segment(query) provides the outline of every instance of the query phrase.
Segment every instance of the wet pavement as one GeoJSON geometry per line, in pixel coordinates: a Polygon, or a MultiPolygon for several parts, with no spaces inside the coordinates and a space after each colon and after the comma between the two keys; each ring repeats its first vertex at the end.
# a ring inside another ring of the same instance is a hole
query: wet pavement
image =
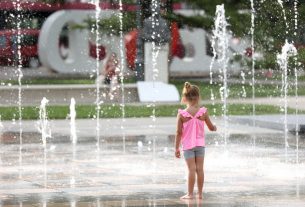
{"type": "Polygon", "coordinates": [[[73,145],[70,140],[70,129],[68,120],[51,121],[51,126],[53,134],[48,140],[46,150],[42,145],[40,133],[35,129],[35,121],[26,121],[22,122],[23,132],[23,144],[20,148],[18,123],[2,122],[3,128],[0,138],[0,206],[126,206],[195,206],[218,207],[282,206],[303,207],[305,203],[305,138],[289,134],[289,147],[285,149],[283,132],[278,130],[247,126],[230,123],[228,130],[227,145],[224,144],[222,119],[214,119],[220,130],[216,133],[212,132],[207,133],[206,146],[204,200],[194,199],[186,202],[178,198],[186,192],[186,170],[184,160],[174,158],[173,144],[174,140],[175,124],[175,118],[157,118],[156,122],[149,118],[137,119],[117,119],[101,120],[100,142],[97,146],[94,120],[76,120],[77,128],[78,144],[73,145]]]}

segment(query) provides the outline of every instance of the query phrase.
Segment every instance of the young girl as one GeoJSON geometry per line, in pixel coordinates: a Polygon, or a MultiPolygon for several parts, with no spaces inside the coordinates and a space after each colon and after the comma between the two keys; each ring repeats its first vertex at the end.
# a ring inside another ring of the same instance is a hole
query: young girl
{"type": "Polygon", "coordinates": [[[177,129],[175,141],[175,156],[180,159],[180,151],[179,147],[181,142],[182,144],[184,157],[188,168],[188,193],[180,198],[185,199],[192,199],[196,175],[197,175],[197,179],[198,195],[199,199],[202,199],[203,186],[204,180],[204,172],[203,168],[204,164],[205,142],[204,123],[206,123],[210,131],[215,131],[217,130],[216,126],[212,124],[209,118],[206,107],[199,107],[200,98],[200,94],[199,89],[196,85],[192,85],[188,82],[185,82],[182,94],[182,98],[181,102],[187,105],[186,109],[182,110],[179,108],[177,118],[177,129]]]}

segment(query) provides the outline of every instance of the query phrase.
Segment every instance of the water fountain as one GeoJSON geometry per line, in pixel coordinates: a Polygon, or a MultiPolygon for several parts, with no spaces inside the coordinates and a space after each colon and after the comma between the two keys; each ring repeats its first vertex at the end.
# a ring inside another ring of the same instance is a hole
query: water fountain
{"type": "MultiPolygon", "coordinates": [[[[97,78],[99,76],[100,64],[100,51],[98,46],[100,43],[99,23],[100,15],[101,13],[100,2],[99,0],[95,0],[94,2],[95,6],[95,21],[96,47],[96,74],[97,78]]],[[[100,82],[98,81],[96,81],[96,134],[97,144],[96,142],[97,150],[97,154],[98,154],[97,158],[99,161],[100,147],[100,111],[101,107],[100,106],[101,102],[100,97],[100,82]]]]}
{"type": "Polygon", "coordinates": [[[21,17],[22,19],[21,13],[21,9],[20,0],[17,0],[16,3],[17,16],[16,17],[17,23],[16,21],[17,33],[17,39],[15,39],[16,49],[14,52],[15,58],[15,63],[17,66],[18,86],[18,104],[19,124],[19,140],[20,144],[19,149],[19,160],[20,172],[19,177],[22,178],[22,146],[23,142],[22,137],[22,87],[21,89],[22,83],[22,79],[23,75],[22,68],[21,46],[21,17]]]}
{"type": "MultiPolygon", "coordinates": [[[[218,56],[218,61],[222,67],[219,72],[223,76],[219,75],[223,83],[222,87],[221,87],[219,92],[223,103],[222,111],[224,120],[224,132],[223,136],[225,145],[227,144],[227,140],[228,136],[227,131],[228,127],[227,106],[228,91],[227,78],[227,69],[228,59],[227,55],[228,45],[228,33],[227,28],[228,24],[226,19],[224,6],[223,4],[221,5],[217,5],[216,10],[215,24],[213,32],[212,42],[213,54],[213,58],[210,67],[210,78],[211,76],[210,84],[214,83],[213,82],[212,77],[212,69],[216,56],[218,56]]],[[[211,92],[211,97],[214,104],[214,95],[212,89],[211,92]]]]}
{"type": "Polygon", "coordinates": [[[282,47],[282,51],[281,54],[278,54],[277,59],[277,61],[282,71],[282,84],[281,93],[284,100],[284,136],[285,146],[285,150],[286,162],[287,160],[287,150],[289,146],[288,139],[288,131],[287,112],[288,107],[287,103],[288,83],[288,65],[289,57],[292,56],[296,56],[297,52],[297,51],[293,44],[289,43],[286,39],[285,45],[282,47]]]}
{"type": "Polygon", "coordinates": [[[121,90],[121,104],[120,104],[122,115],[122,122],[121,126],[123,142],[123,150],[125,153],[125,139],[124,124],[126,120],[125,117],[125,96],[124,87],[125,89],[124,82],[124,77],[125,67],[124,69],[125,64],[125,60],[126,56],[124,54],[124,48],[125,48],[124,44],[123,25],[123,5],[122,0],[120,0],[119,2],[119,6],[120,14],[119,12],[120,28],[120,69],[119,74],[121,85],[120,84],[121,90]]]}
{"type": "MultiPolygon", "coordinates": [[[[282,73],[282,81],[281,96],[283,99],[284,105],[282,106],[282,110],[284,113],[284,133],[285,151],[286,163],[287,161],[287,149],[289,148],[288,137],[288,131],[287,110],[288,106],[287,105],[288,100],[287,102],[288,84],[288,72],[289,68],[288,67],[289,57],[292,56],[294,61],[295,66],[294,70],[295,76],[295,87],[296,107],[296,111],[295,115],[297,122],[296,120],[296,125],[295,129],[296,133],[296,138],[297,150],[298,152],[298,132],[299,128],[298,117],[297,105],[298,83],[297,58],[297,51],[295,47],[294,48],[294,44],[293,40],[292,43],[288,43],[287,37],[289,28],[285,11],[282,0],[278,0],[278,2],[282,9],[283,17],[285,23],[286,29],[285,33],[286,35],[285,43],[282,48],[281,54],[277,54],[277,62],[283,72],[282,73]]],[[[295,12],[294,19],[294,35],[296,38],[297,26],[297,1],[295,1],[294,4],[294,14],[295,12]]],[[[296,159],[298,160],[298,154],[296,159]]]]}
{"type": "Polygon", "coordinates": [[[43,145],[44,153],[44,187],[47,188],[47,138],[50,138],[51,136],[51,130],[49,124],[47,112],[46,107],[49,101],[44,97],[43,96],[39,110],[39,119],[37,128],[40,133],[41,133],[41,137],[43,145]]]}
{"type": "Polygon", "coordinates": [[[71,141],[73,145],[74,146],[77,142],[76,128],[75,121],[76,119],[75,100],[74,98],[71,98],[70,109],[70,115],[69,113],[70,119],[70,127],[71,137],[71,141]]]}
{"type": "MultiPolygon", "coordinates": [[[[299,156],[298,152],[299,142],[299,127],[298,110],[298,67],[297,69],[298,60],[297,56],[294,57],[294,61],[295,69],[294,67],[295,81],[295,104],[296,124],[295,128],[296,136],[296,164],[300,163],[299,162],[299,156]]],[[[298,12],[297,7],[298,1],[296,0],[294,3],[294,35],[295,39],[297,38],[298,22],[298,12]]]]}
{"type": "MultiPolygon", "coordinates": [[[[55,150],[48,152],[47,139],[51,137],[51,132],[46,109],[48,102],[47,98],[42,99],[40,107],[38,129],[41,134],[44,156],[44,193],[52,192],[49,198],[42,200],[44,206],[54,198],[61,204],[67,199],[71,206],[85,205],[90,202],[97,206],[126,206],[135,204],[144,206],[153,205],[185,206],[176,199],[185,187],[182,178],[184,167],[180,162],[172,158],[172,137],[167,135],[174,133],[175,129],[174,119],[158,118],[157,124],[156,107],[156,100],[146,106],[152,108],[152,113],[149,119],[132,120],[136,123],[126,123],[125,113],[123,40],[122,23],[122,1],[120,0],[120,43],[120,75],[122,95],[121,107],[122,117],[121,123],[113,119],[105,138],[105,146],[101,149],[100,137],[103,120],[99,116],[101,102],[100,98],[99,82],[96,86],[96,120],[79,120],[77,128],[80,134],[76,135],[76,114],[74,97],[70,103],[70,121],[54,121],[54,129],[60,131],[54,134],[50,142],[57,146],[55,150]],[[96,161],[96,151],[92,150],[92,137],[96,138],[98,161],[96,161]],[[71,170],[66,170],[67,163],[72,165],[71,170]],[[120,131],[115,123],[121,124],[120,131]],[[72,142],[72,152],[66,148],[70,147],[72,142]],[[160,185],[164,191],[160,194],[160,185]],[[147,125],[152,129],[147,131],[147,125]],[[123,139],[123,154],[121,140],[123,139]]],[[[209,178],[206,183],[207,203],[219,203],[218,195],[222,197],[222,204],[251,206],[254,202],[256,206],[265,206],[269,201],[271,206],[279,202],[292,203],[301,206],[304,195],[301,190],[304,186],[304,158],[299,156],[299,149],[302,154],[305,148],[304,143],[299,147],[298,133],[296,139],[296,165],[290,161],[282,162],[280,142],[277,138],[281,133],[259,128],[254,123],[250,128],[238,129],[238,133],[232,134],[239,126],[227,121],[227,102],[228,90],[226,69],[228,62],[226,53],[228,44],[224,6],[220,5],[216,10],[215,29],[212,43],[214,54],[213,62],[217,60],[224,65],[221,71],[223,84],[220,91],[223,105],[223,119],[224,131],[222,136],[207,134],[208,145],[207,150],[206,170],[209,178]],[[253,134],[259,134],[255,144],[257,156],[254,160],[249,143],[253,134]],[[226,146],[226,154],[214,143],[223,142],[226,146]],[[214,199],[210,194],[217,195],[214,199]],[[295,169],[295,175],[290,174],[295,169]]],[[[20,138],[19,148],[19,169],[23,169],[23,175],[27,175],[26,184],[28,189],[33,189],[39,192],[39,165],[35,157],[41,150],[41,143],[23,143],[20,138]]],[[[283,98],[287,101],[287,74],[289,56],[296,53],[293,44],[287,42],[282,49],[282,53],[278,55],[278,62],[283,72],[283,98]]],[[[14,179],[15,166],[13,156],[6,160],[5,156],[0,163],[1,172],[9,172],[14,179]]],[[[20,94],[19,105],[20,109],[19,132],[21,138],[27,135],[31,123],[21,120],[21,111],[22,107],[20,94]]],[[[153,42],[153,63],[154,81],[158,74],[158,67],[156,63],[160,49],[158,45],[153,42]]],[[[0,146],[0,150],[9,155],[14,154],[13,148],[19,144],[15,142],[10,147],[3,138],[0,146]]],[[[251,39],[252,53],[254,55],[254,6],[251,0],[252,16],[251,39]]],[[[252,54],[252,99],[255,100],[255,81],[254,72],[255,59],[252,54]]],[[[287,124],[285,124],[285,158],[291,156],[291,151],[287,150],[288,144],[288,135],[287,124]]],[[[31,204],[28,200],[22,198],[25,194],[20,193],[20,197],[16,196],[19,206],[31,204]]],[[[96,26],[98,27],[98,18],[101,12],[100,7],[100,2],[96,0],[96,26]]],[[[296,106],[298,95],[297,88],[298,84],[297,67],[295,67],[295,86],[296,106]]],[[[13,196],[14,191],[9,187],[4,192],[13,196]]],[[[211,80],[209,84],[213,84],[212,68],[210,74],[211,80]]],[[[287,102],[285,102],[284,112],[287,116],[287,102]]],[[[255,115],[255,104],[253,103],[253,118],[255,115]]],[[[98,40],[100,35],[97,28],[96,35],[98,40]]],[[[98,60],[96,66],[98,71],[100,64],[98,60]]],[[[6,121],[2,128],[7,129],[6,121]]],[[[158,0],[154,0],[152,4],[157,4],[158,0]]],[[[215,97],[212,90],[210,96],[215,97]]]]}
{"type": "MultiPolygon", "coordinates": [[[[251,30],[250,28],[251,34],[251,55],[251,66],[252,72],[251,70],[252,76],[252,83],[251,81],[252,89],[252,102],[253,100],[252,107],[252,124],[255,128],[255,113],[256,109],[255,104],[255,49],[254,40],[255,22],[255,11],[254,4],[253,0],[251,0],[251,30]]],[[[253,154],[255,155],[256,136],[254,134],[253,137],[253,154]]]]}
{"type": "MultiPolygon", "coordinates": [[[[152,45],[152,58],[153,66],[152,64],[153,72],[153,79],[152,77],[153,83],[153,93],[156,93],[157,92],[155,86],[156,78],[157,80],[159,70],[157,66],[157,59],[159,48],[156,44],[155,40],[157,35],[155,31],[151,34],[152,40],[153,38],[152,45]]],[[[155,99],[154,99],[151,106],[152,106],[152,116],[151,114],[152,122],[151,127],[154,131],[156,127],[156,103],[155,99]]],[[[153,151],[152,149],[153,155],[153,171],[155,171],[155,155],[156,151],[155,150],[156,141],[156,137],[157,136],[153,135],[153,147],[152,145],[153,151]]],[[[157,0],[153,0],[152,3],[152,17],[155,17],[157,14],[157,7],[159,2],[157,0]]],[[[155,29],[155,25],[158,24],[157,19],[155,18],[153,18],[154,22],[152,24],[153,31],[155,29]]]]}

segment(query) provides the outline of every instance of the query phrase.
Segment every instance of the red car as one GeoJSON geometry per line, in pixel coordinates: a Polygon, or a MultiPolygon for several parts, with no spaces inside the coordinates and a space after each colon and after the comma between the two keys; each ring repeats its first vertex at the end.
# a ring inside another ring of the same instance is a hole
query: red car
{"type": "Polygon", "coordinates": [[[13,65],[11,64],[17,65],[19,60],[18,53],[18,45],[20,45],[20,54],[21,61],[23,66],[36,67],[40,66],[38,55],[38,44],[39,30],[33,29],[20,29],[20,43],[18,44],[18,30],[0,30],[0,64],[8,64],[13,65]]]}

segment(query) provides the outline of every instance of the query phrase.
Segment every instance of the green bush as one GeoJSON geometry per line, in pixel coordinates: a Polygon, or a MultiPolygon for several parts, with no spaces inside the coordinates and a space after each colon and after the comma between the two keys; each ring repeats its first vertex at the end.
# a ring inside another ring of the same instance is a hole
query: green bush
{"type": "Polygon", "coordinates": [[[297,59],[300,64],[298,66],[299,69],[301,69],[305,70],[305,48],[302,48],[298,49],[298,52],[297,59]]]}
{"type": "Polygon", "coordinates": [[[276,55],[277,54],[268,53],[267,54],[266,53],[262,59],[260,59],[256,60],[255,65],[256,69],[270,69],[274,70],[279,69],[277,62],[276,55]]]}

